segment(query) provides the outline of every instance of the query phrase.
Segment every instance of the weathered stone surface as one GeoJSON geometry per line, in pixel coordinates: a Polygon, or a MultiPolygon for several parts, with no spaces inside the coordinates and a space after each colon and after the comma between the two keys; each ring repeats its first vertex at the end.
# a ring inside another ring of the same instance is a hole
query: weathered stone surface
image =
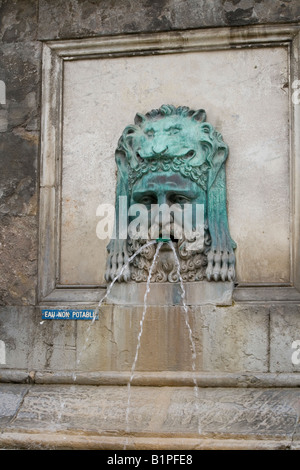
{"type": "MultiPolygon", "coordinates": [[[[34,305],[36,301],[37,249],[36,245],[37,237],[37,226],[35,217],[12,217],[8,216],[1,219],[0,242],[0,285],[0,305],[34,305]]],[[[35,201],[31,201],[34,206],[35,201]]],[[[29,201],[30,208],[31,202],[29,201]]]]}
{"type": "Polygon", "coordinates": [[[1,364],[1,368],[19,369],[23,368],[27,368],[28,362],[28,356],[34,342],[34,332],[32,319],[34,316],[34,309],[31,307],[2,307],[0,310],[0,337],[4,344],[6,360],[5,364],[1,364]]]}
{"type": "Polygon", "coordinates": [[[300,341],[300,305],[291,304],[291,305],[272,306],[270,310],[270,372],[296,372],[300,371],[300,364],[293,363],[292,357],[294,352],[296,357],[297,362],[300,357],[300,353],[296,353],[300,348],[300,342],[297,348],[292,348],[293,341],[300,341]]]}
{"type": "MultiPolygon", "coordinates": [[[[197,398],[193,387],[131,387],[130,406],[127,420],[128,392],[127,387],[63,386],[48,386],[36,385],[26,389],[24,385],[21,391],[28,390],[13,421],[2,428],[0,445],[4,446],[6,437],[29,432],[31,436],[56,432],[60,437],[61,446],[69,447],[68,441],[63,443],[62,438],[67,441],[68,431],[74,435],[88,435],[104,439],[113,433],[117,438],[115,442],[126,444],[125,438],[133,436],[149,439],[148,446],[152,438],[197,439],[204,445],[203,439],[222,440],[226,447],[226,439],[238,440],[245,439],[259,440],[267,442],[277,440],[277,446],[289,447],[297,442],[295,433],[299,414],[299,393],[294,389],[261,390],[257,389],[238,390],[234,389],[199,389],[197,398]]],[[[20,386],[2,385],[0,389],[3,398],[0,403],[10,402],[12,393],[20,395],[20,386]]],[[[9,415],[16,411],[15,399],[9,415]]],[[[134,441],[127,441],[131,449],[135,447],[134,441]]],[[[166,442],[162,441],[159,448],[165,448],[166,442]]],[[[47,448],[47,440],[43,445],[47,448]]]]}
{"type": "Polygon", "coordinates": [[[210,371],[253,371],[268,372],[268,334],[269,328],[268,307],[263,305],[259,306],[236,305],[231,308],[219,308],[206,306],[202,307],[203,323],[202,327],[203,329],[202,344],[203,350],[203,370],[210,371]]]}
{"type": "Polygon", "coordinates": [[[0,425],[2,430],[9,422],[13,419],[17,412],[20,406],[24,396],[27,392],[30,386],[24,385],[15,386],[11,385],[7,385],[5,386],[0,386],[0,397],[1,395],[0,404],[0,425]]]}
{"type": "MultiPolygon", "coordinates": [[[[200,282],[190,282],[185,284],[185,299],[186,305],[196,306],[197,305],[204,305],[208,304],[213,305],[224,306],[232,304],[232,295],[234,284],[233,282],[213,282],[204,281],[200,282]]],[[[131,282],[126,284],[122,283],[115,283],[110,293],[107,298],[107,302],[118,305],[143,305],[146,288],[146,283],[137,283],[131,282]]],[[[150,286],[150,292],[147,298],[147,305],[162,305],[167,306],[182,305],[182,291],[179,281],[176,284],[166,283],[157,284],[153,283],[150,286]]]]}
{"type": "MultiPolygon", "coordinates": [[[[213,309],[209,307],[188,310],[197,351],[196,369],[201,372],[201,382],[206,388],[199,392],[199,409],[191,382],[191,354],[187,330],[181,309],[149,309],[145,322],[137,368],[143,374],[148,371],[179,372],[184,374],[166,378],[171,384],[189,382],[189,387],[165,387],[161,376],[149,378],[159,387],[133,387],[129,428],[131,435],[124,437],[127,390],[126,386],[54,387],[21,385],[0,387],[0,446],[70,448],[122,448],[126,442],[129,448],[281,448],[299,448],[299,394],[294,372],[299,371],[299,365],[292,365],[292,342],[300,338],[298,316],[300,307],[287,304],[271,309],[269,330],[269,306],[252,304],[213,309]],[[264,384],[265,390],[240,390],[207,389],[207,384],[216,386],[222,383],[248,387],[251,382],[264,384]],[[268,381],[286,386],[293,384],[294,390],[268,388],[268,381]],[[200,411],[202,435],[199,439],[196,409],[200,411]],[[253,376],[242,377],[245,371],[253,371],[253,376]],[[264,375],[270,369],[275,375],[264,375]],[[212,374],[206,378],[204,370],[212,374]],[[210,438],[215,432],[217,439],[210,438]]],[[[92,0],[65,2],[61,0],[2,0],[0,7],[1,32],[0,77],[6,84],[6,104],[0,105],[0,199],[1,231],[0,304],[9,306],[0,309],[0,340],[5,344],[5,354],[1,355],[2,380],[31,383],[38,369],[37,380],[45,380],[45,371],[59,373],[72,379],[74,367],[84,370],[77,380],[94,382],[97,378],[85,377],[84,373],[97,369],[111,374],[114,369],[128,374],[135,354],[141,310],[107,306],[101,310],[103,315],[93,326],[85,349],[87,322],[41,322],[40,310],[33,307],[36,303],[37,209],[41,64],[41,43],[37,41],[37,30],[40,39],[70,38],[208,27],[293,22],[300,21],[300,6],[297,0],[288,1],[220,0],[202,2],[177,0],[153,1],[105,0],[99,3],[92,0]]],[[[286,70],[280,66],[267,68],[263,57],[259,69],[253,69],[255,96],[270,91],[270,100],[261,112],[263,143],[267,124],[273,126],[276,136],[288,135],[288,127],[283,131],[278,110],[283,110],[286,94],[286,70]],[[282,100],[278,105],[268,79],[273,79],[282,100]],[[268,120],[268,113],[277,118],[273,121],[268,120]]],[[[279,230],[287,230],[285,204],[278,213],[278,197],[287,202],[287,165],[278,167],[284,154],[277,144],[284,141],[273,139],[269,156],[273,174],[284,178],[271,187],[273,204],[268,213],[272,233],[267,236],[260,223],[254,223],[269,247],[279,230]]],[[[96,120],[75,102],[73,110],[80,119],[76,122],[80,131],[85,123],[94,149],[98,150],[97,135],[91,133],[89,122],[96,120]]],[[[235,95],[251,113],[249,86],[239,88],[242,67],[236,67],[235,95]]],[[[276,280],[285,281],[290,266],[278,263],[279,256],[286,248],[286,244],[273,258],[274,264],[267,267],[276,280]]],[[[211,111],[217,118],[221,102],[225,114],[231,114],[232,99],[219,96],[209,101],[217,103],[211,111]]],[[[263,177],[247,194],[249,206],[253,203],[252,194],[265,196],[267,178],[263,177]]],[[[254,145],[247,167],[248,174],[263,163],[254,145]]],[[[181,74],[172,73],[167,96],[177,94],[181,74]]],[[[140,68],[135,88],[130,90],[127,97],[136,111],[135,97],[140,97],[140,68]]],[[[245,227],[251,225],[238,203],[230,209],[245,227]]],[[[152,105],[156,90],[151,87],[141,102],[146,110],[152,105]]],[[[240,139],[248,150],[248,127],[242,120],[240,139]]],[[[249,258],[249,245],[241,243],[239,256],[245,260],[249,258]]],[[[121,127],[119,122],[113,138],[107,139],[113,151],[121,127]]],[[[227,180],[230,187],[235,188],[243,174],[227,180]]],[[[145,385],[149,377],[140,374],[135,383],[145,385]]],[[[91,169],[86,187],[99,176],[91,169]]],[[[108,93],[103,93],[103,110],[110,104],[108,93]]],[[[241,116],[232,115],[233,123],[250,115],[245,112],[241,116]]],[[[109,84],[114,77],[109,62],[107,66],[109,84]]],[[[85,282],[89,266],[87,261],[81,273],[85,282]]],[[[195,73],[190,79],[200,84],[201,73],[195,73]]],[[[232,125],[230,139],[235,140],[236,128],[232,125]]],[[[257,110],[254,106],[252,123],[257,121],[257,110]]],[[[114,197],[111,182],[105,182],[106,186],[114,197]]],[[[248,269],[250,265],[239,263],[239,270],[248,269]]],[[[90,209],[93,217],[99,200],[96,196],[96,205],[90,209]]],[[[126,101],[118,98],[119,111],[126,101]]],[[[157,106],[166,101],[159,94],[157,106]]],[[[70,199],[74,219],[78,215],[70,199]]],[[[278,50],[267,51],[269,59],[278,50]]],[[[77,265],[75,261],[71,273],[76,274],[77,265]]],[[[86,89],[79,84],[78,95],[86,89]]],[[[162,70],[167,67],[161,55],[162,70]]],[[[232,69],[236,62],[226,61],[232,69]]],[[[257,263],[253,262],[252,280],[257,263]]],[[[189,61],[178,70],[185,70],[189,61]]],[[[228,128],[221,132],[227,136],[228,128]]],[[[124,376],[118,379],[125,384],[124,376]]]]}
{"type": "Polygon", "coordinates": [[[9,43],[31,40],[36,38],[38,5],[38,0],[2,0],[0,6],[0,23],[1,27],[0,32],[0,37],[2,42],[9,43]]]}
{"type": "Polygon", "coordinates": [[[68,432],[60,433],[53,432],[33,433],[6,432],[1,435],[1,446],[6,449],[69,450],[108,450],[112,451],[121,450],[146,450],[150,451],[165,450],[177,451],[180,450],[299,450],[299,441],[292,441],[289,439],[267,440],[255,439],[222,439],[206,438],[202,439],[196,438],[170,437],[124,436],[113,436],[73,434],[68,432]]]}
{"type": "MultiPolygon", "coordinates": [[[[1,106],[8,111],[8,131],[19,126],[30,132],[38,129],[39,99],[40,92],[39,87],[41,64],[41,44],[33,41],[5,43],[1,46],[0,60],[1,68],[0,79],[4,81],[6,85],[6,104],[1,106]]],[[[33,137],[31,138],[37,143],[38,139],[33,137]]],[[[26,138],[30,140],[30,135],[26,138]]]]}
{"type": "MultiPolygon", "coordinates": [[[[204,306],[189,308],[188,320],[196,350],[196,370],[203,371],[217,371],[222,372],[245,371],[268,372],[268,313],[263,306],[257,307],[255,311],[247,306],[223,307],[204,306]]],[[[78,324],[77,335],[77,370],[116,370],[123,371],[131,369],[136,352],[137,340],[140,330],[140,320],[142,319],[143,307],[102,306],[100,317],[90,329],[86,322],[78,324]]],[[[158,307],[148,306],[144,321],[138,360],[136,366],[136,371],[153,371],[166,370],[188,371],[192,370],[192,360],[191,343],[185,318],[184,309],[180,307],[158,307]]]]}
{"type": "MultiPolygon", "coordinates": [[[[77,323],[77,357],[78,363],[76,369],[81,370],[130,370],[134,361],[140,329],[140,323],[142,319],[143,307],[110,306],[103,306],[100,311],[99,318],[90,329],[86,322],[77,323]]],[[[187,327],[185,323],[185,315],[182,307],[159,307],[148,306],[144,321],[138,360],[136,364],[136,370],[192,370],[191,348],[187,327]]],[[[197,355],[196,361],[197,369],[201,368],[202,358],[202,347],[199,337],[198,324],[195,329],[195,320],[191,309],[187,318],[194,331],[197,355]]]]}
{"type": "Polygon", "coordinates": [[[51,370],[56,369],[65,370],[63,369],[73,370],[75,364],[76,354],[76,336],[77,326],[76,322],[70,321],[41,322],[40,314],[40,310],[36,310],[35,325],[35,331],[34,340],[35,346],[31,351],[29,358],[29,369],[42,369],[51,370]]]}
{"type": "MultiPolygon", "coordinates": [[[[271,388],[284,387],[291,388],[300,386],[300,374],[255,372],[235,372],[231,373],[225,372],[158,371],[153,372],[145,371],[135,371],[132,380],[132,384],[138,386],[195,386],[195,381],[200,388],[211,387],[231,387],[254,388],[271,388]]],[[[21,371],[1,370],[0,375],[0,380],[4,383],[27,383],[48,384],[67,384],[90,385],[127,385],[131,376],[131,371],[106,371],[82,372],[62,371],[54,372],[40,371],[28,373],[21,371]]]]}
{"type": "Polygon", "coordinates": [[[287,49],[280,47],[267,48],[246,48],[222,51],[207,51],[198,53],[151,55],[139,57],[68,61],[64,68],[64,98],[62,188],[60,284],[100,284],[104,282],[105,261],[107,257],[105,246],[109,240],[98,240],[96,228],[100,218],[96,215],[99,204],[114,204],[115,192],[115,169],[114,154],[120,134],[128,122],[132,122],[137,111],[143,113],[167,103],[205,109],[207,113],[207,120],[215,126],[222,135],[230,150],[226,172],[229,225],[231,235],[237,244],[236,255],[237,282],[288,282],[290,273],[289,258],[290,251],[289,210],[289,182],[288,95],[283,87],[286,82],[288,58],[287,49]],[[266,250],[267,245],[273,246],[273,250],[266,250]],[[201,93],[199,93],[199,79],[201,84],[201,93]],[[115,112],[116,101],[119,108],[115,112]]]}
{"type": "Polygon", "coordinates": [[[59,368],[61,370],[73,368],[75,363],[75,344],[76,322],[41,322],[40,310],[30,307],[2,307],[0,310],[0,339],[5,343],[6,357],[6,363],[0,366],[2,368],[36,370],[55,369],[59,368]]]}
{"type": "Polygon", "coordinates": [[[36,218],[37,208],[36,173],[37,143],[31,140],[31,133],[22,128],[22,136],[17,135],[13,131],[2,134],[0,141],[0,183],[1,187],[0,198],[0,305],[15,304],[15,305],[26,304],[34,305],[36,300],[35,293],[37,278],[37,222],[36,218]]]}
{"type": "Polygon", "coordinates": [[[49,39],[92,36],[101,34],[105,35],[125,33],[159,31],[220,26],[233,26],[249,24],[299,21],[300,17],[300,8],[298,0],[281,0],[280,5],[272,0],[216,0],[212,1],[208,0],[201,2],[194,0],[187,2],[183,0],[165,0],[161,1],[137,0],[123,0],[118,2],[107,0],[95,3],[91,0],[82,1],[77,0],[67,4],[61,0],[39,0],[39,29],[38,34],[41,39],[49,39]]]}
{"type": "Polygon", "coordinates": [[[0,105],[0,219],[0,285],[0,305],[34,305],[36,301],[35,294],[37,279],[37,233],[38,229],[36,217],[37,211],[37,179],[39,132],[39,117],[41,44],[35,42],[37,22],[37,2],[20,0],[16,2],[3,1],[0,6],[1,36],[2,42],[0,54],[0,79],[5,83],[6,91],[6,104],[0,105]]]}
{"type": "MultiPolygon", "coordinates": [[[[270,0],[266,2],[255,2],[251,0],[235,1],[192,2],[187,9],[186,2],[170,0],[162,2],[129,2],[125,0],[121,2],[106,1],[99,3],[87,0],[82,2],[77,1],[67,4],[59,0],[53,1],[22,0],[14,1],[2,0],[0,8],[1,27],[0,80],[5,81],[7,92],[7,103],[0,106],[1,158],[2,164],[0,174],[4,176],[1,182],[1,208],[2,214],[18,215],[26,213],[28,206],[34,203],[36,183],[37,149],[39,134],[39,102],[41,70],[41,44],[35,41],[38,27],[40,38],[73,37],[80,37],[92,35],[165,30],[200,27],[290,21],[299,21],[299,4],[296,0],[290,1],[282,1],[279,6],[270,0]]],[[[32,303],[32,287],[36,282],[34,270],[27,274],[26,284],[30,285],[29,294],[25,292],[27,288],[16,289],[13,294],[6,292],[11,284],[15,282],[10,275],[7,280],[7,267],[1,279],[1,284],[4,291],[2,303],[6,304],[25,303],[32,303]]],[[[15,251],[9,243],[5,248],[5,263],[12,266],[12,271],[17,268],[14,262],[15,251]]],[[[26,229],[29,237],[36,241],[37,226],[28,221],[26,229]]],[[[24,252],[16,263],[27,265],[28,261],[24,252]]],[[[9,225],[12,227],[20,222],[12,218],[9,225]]],[[[17,240],[21,241],[20,231],[17,240]]]]}
{"type": "MultiPolygon", "coordinates": [[[[196,352],[195,370],[210,372],[268,372],[268,313],[263,306],[252,308],[238,305],[234,307],[189,307],[187,318],[181,306],[147,307],[136,368],[137,371],[191,371],[193,366],[192,355],[192,346],[189,334],[188,325],[191,329],[196,352]]],[[[0,339],[5,343],[6,361],[0,368],[57,371],[130,371],[135,357],[143,307],[107,306],[101,306],[99,319],[93,324],[89,321],[41,320],[40,309],[21,307],[17,309],[13,307],[3,307],[0,311],[0,339]]]]}

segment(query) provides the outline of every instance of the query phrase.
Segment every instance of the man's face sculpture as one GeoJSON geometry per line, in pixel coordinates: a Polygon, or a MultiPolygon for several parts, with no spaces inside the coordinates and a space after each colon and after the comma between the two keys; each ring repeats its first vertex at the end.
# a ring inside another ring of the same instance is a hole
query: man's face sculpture
{"type": "MultiPolygon", "coordinates": [[[[129,204],[131,209],[140,205],[147,209],[147,234],[146,239],[156,239],[154,238],[170,239],[175,243],[184,238],[192,239],[198,228],[198,232],[203,231],[203,221],[196,212],[199,207],[201,211],[205,206],[205,192],[195,183],[186,178],[179,173],[154,173],[150,172],[145,175],[134,184],[132,190],[129,204]]],[[[172,249],[164,245],[163,250],[172,249]]],[[[140,238],[137,233],[136,239],[140,238]]]]}
{"type": "MultiPolygon", "coordinates": [[[[118,209],[118,197],[127,196],[129,210],[128,223],[132,215],[131,209],[142,205],[147,218],[147,230],[132,236],[130,230],[127,240],[118,238],[118,230],[116,229],[117,239],[111,241],[108,247],[108,258],[106,276],[107,281],[112,280],[122,268],[128,259],[141,245],[154,238],[169,238],[173,242],[180,261],[182,276],[185,281],[216,280],[233,280],[235,259],[233,250],[235,245],[229,234],[226,205],[225,162],[228,155],[228,149],[221,136],[210,124],[205,122],[206,116],[203,110],[193,111],[186,107],[164,105],[160,108],[144,115],[136,114],[135,125],[126,127],[120,139],[116,153],[116,159],[118,170],[116,209],[118,209]],[[205,221],[201,243],[195,243],[199,231],[196,211],[200,206],[205,221]],[[168,217],[164,217],[161,210],[162,206],[170,209],[168,217]],[[187,206],[190,217],[184,217],[187,206]]],[[[155,249],[153,244],[135,258],[134,262],[124,272],[121,281],[146,281],[155,249]]],[[[173,282],[178,280],[176,265],[171,248],[166,243],[152,276],[152,282],[167,281],[173,282]]],[[[115,224],[118,225],[118,210],[115,224]]]]}

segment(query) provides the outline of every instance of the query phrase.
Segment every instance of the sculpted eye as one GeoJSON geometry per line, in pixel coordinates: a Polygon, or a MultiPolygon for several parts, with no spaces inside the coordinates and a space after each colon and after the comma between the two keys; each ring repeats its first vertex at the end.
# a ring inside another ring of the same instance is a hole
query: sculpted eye
{"type": "Polygon", "coordinates": [[[156,199],[155,196],[151,195],[146,195],[144,196],[139,199],[139,203],[142,204],[147,205],[145,206],[156,203],[156,199]]]}
{"type": "Polygon", "coordinates": [[[185,196],[178,194],[174,194],[172,198],[173,200],[172,202],[176,204],[176,203],[182,205],[186,203],[189,203],[190,201],[190,199],[185,196]]]}
{"type": "Polygon", "coordinates": [[[171,128],[167,129],[167,133],[170,135],[174,135],[179,133],[181,131],[181,127],[177,127],[177,126],[175,127],[169,127],[171,128]]]}
{"type": "Polygon", "coordinates": [[[146,134],[149,138],[153,138],[154,136],[154,131],[152,128],[150,131],[149,129],[146,133],[146,134]]]}

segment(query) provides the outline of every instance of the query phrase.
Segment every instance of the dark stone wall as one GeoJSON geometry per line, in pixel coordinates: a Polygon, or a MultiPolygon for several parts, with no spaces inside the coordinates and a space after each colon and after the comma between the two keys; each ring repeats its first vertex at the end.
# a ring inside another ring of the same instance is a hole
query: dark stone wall
{"type": "Polygon", "coordinates": [[[39,14],[38,37],[44,39],[79,37],[128,33],[148,32],[211,27],[299,21],[300,17],[300,2],[296,0],[151,0],[78,0],[74,1],[54,0],[39,0],[39,14]]]}
{"type": "Polygon", "coordinates": [[[0,105],[0,306],[36,305],[38,225],[38,193],[41,77],[41,41],[46,39],[87,37],[89,36],[161,31],[184,29],[284,22],[296,22],[300,20],[300,0],[98,0],[0,0],[0,79],[6,83],[6,105],[0,105]]]}
{"type": "Polygon", "coordinates": [[[0,80],[4,80],[6,87],[6,105],[0,105],[0,305],[22,305],[34,304],[37,278],[37,235],[38,231],[37,212],[38,163],[39,147],[40,103],[41,51],[41,44],[37,39],[38,13],[38,2],[34,0],[0,1],[1,42],[0,55],[0,80]]]}

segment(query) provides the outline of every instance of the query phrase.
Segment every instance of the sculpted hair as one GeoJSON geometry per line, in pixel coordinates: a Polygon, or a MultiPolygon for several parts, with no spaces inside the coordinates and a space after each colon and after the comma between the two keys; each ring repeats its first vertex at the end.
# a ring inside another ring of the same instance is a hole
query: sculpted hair
{"type": "Polygon", "coordinates": [[[116,151],[116,158],[118,161],[118,156],[125,156],[128,163],[131,167],[136,169],[145,162],[136,154],[135,141],[139,136],[143,135],[143,128],[146,123],[174,115],[195,121],[199,124],[199,142],[203,151],[207,163],[210,168],[214,165],[213,159],[215,154],[220,151],[225,155],[225,160],[228,155],[228,148],[221,136],[210,123],[206,122],[206,113],[204,109],[193,110],[185,106],[176,107],[172,105],[163,105],[158,109],[154,109],[144,114],[137,113],[134,120],[134,124],[127,126],[120,137],[116,151]]]}

